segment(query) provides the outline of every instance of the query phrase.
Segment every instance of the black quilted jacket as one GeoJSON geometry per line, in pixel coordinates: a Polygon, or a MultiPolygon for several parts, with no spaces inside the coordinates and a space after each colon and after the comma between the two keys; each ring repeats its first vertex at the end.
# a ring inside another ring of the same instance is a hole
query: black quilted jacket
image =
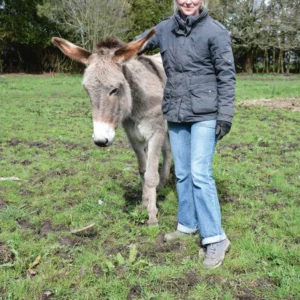
{"type": "MultiPolygon", "coordinates": [[[[234,114],[235,82],[235,75],[234,60],[232,52],[230,35],[224,26],[210,17],[207,10],[203,9],[199,16],[191,16],[187,17],[186,22],[182,20],[178,12],[169,18],[163,21],[156,26],[156,35],[146,44],[146,49],[152,49],[159,48],[162,58],[165,71],[167,75],[167,80],[162,105],[162,109],[165,117],[168,121],[175,122],[190,122],[210,120],[216,119],[231,122],[234,114]]],[[[146,35],[147,31],[134,39],[140,38],[146,35]]]]}

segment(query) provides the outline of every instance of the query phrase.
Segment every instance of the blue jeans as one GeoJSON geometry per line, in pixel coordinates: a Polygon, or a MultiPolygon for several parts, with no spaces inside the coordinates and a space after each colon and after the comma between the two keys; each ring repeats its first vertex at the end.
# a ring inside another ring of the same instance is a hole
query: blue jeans
{"type": "Polygon", "coordinates": [[[203,245],[214,243],[226,239],[226,236],[221,226],[221,212],[215,182],[213,178],[211,166],[215,147],[217,141],[215,133],[216,124],[216,120],[209,120],[209,121],[186,123],[168,123],[170,140],[175,166],[175,172],[177,180],[178,206],[178,225],[177,230],[187,233],[192,233],[200,230],[203,245]]]}

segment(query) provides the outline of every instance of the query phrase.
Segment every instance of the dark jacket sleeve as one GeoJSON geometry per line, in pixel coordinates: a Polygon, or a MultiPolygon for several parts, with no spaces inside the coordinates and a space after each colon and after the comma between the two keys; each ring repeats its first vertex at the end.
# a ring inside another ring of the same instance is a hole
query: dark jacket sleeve
{"type": "Polygon", "coordinates": [[[210,40],[210,48],[211,56],[217,78],[218,100],[218,112],[217,119],[229,122],[231,122],[234,115],[235,84],[235,71],[233,54],[232,52],[230,36],[227,30],[224,29],[216,35],[210,40]]]}

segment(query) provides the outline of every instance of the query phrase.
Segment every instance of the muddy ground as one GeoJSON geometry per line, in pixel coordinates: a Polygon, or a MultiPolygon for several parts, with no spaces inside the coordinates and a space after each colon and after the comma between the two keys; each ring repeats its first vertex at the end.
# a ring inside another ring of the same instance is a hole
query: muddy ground
{"type": "Polygon", "coordinates": [[[239,106],[261,106],[268,107],[274,109],[286,109],[293,112],[300,112],[300,98],[279,98],[277,99],[261,99],[255,100],[243,101],[238,103],[239,106]]]}

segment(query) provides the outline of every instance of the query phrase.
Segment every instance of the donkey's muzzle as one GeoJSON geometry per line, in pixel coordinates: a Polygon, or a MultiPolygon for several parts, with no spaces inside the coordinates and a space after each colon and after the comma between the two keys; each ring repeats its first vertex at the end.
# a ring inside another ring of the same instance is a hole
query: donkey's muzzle
{"type": "Polygon", "coordinates": [[[109,141],[107,140],[109,139],[104,138],[106,139],[100,140],[94,140],[94,142],[97,146],[102,147],[106,147],[110,145],[109,141]]]}
{"type": "Polygon", "coordinates": [[[108,124],[108,123],[94,121],[94,131],[92,137],[95,144],[100,147],[106,147],[111,145],[113,141],[115,134],[115,130],[112,124],[108,124]]]}

